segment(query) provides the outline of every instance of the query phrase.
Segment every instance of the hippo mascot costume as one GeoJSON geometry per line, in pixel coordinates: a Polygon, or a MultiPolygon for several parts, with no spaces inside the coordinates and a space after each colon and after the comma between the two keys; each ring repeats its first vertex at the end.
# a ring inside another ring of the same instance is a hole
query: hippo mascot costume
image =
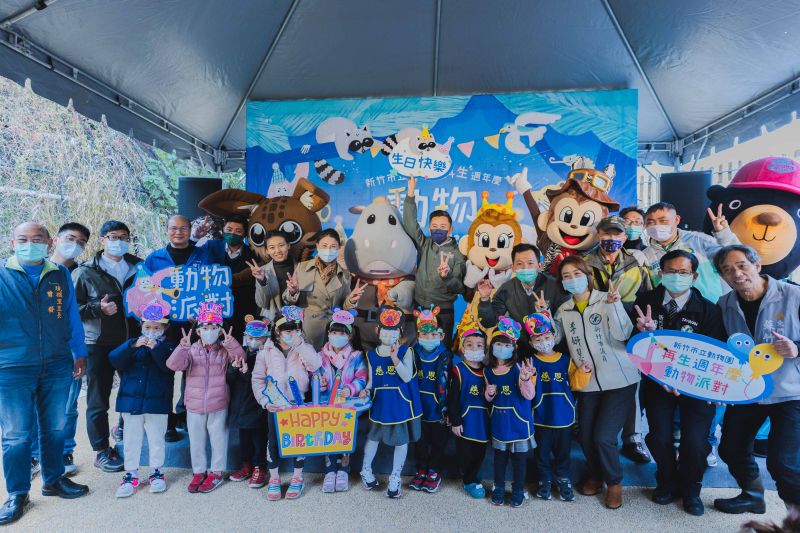
{"type": "Polygon", "coordinates": [[[414,273],[417,262],[417,254],[415,245],[405,232],[401,223],[401,216],[397,208],[390,203],[386,197],[376,197],[370,205],[350,208],[350,212],[360,214],[353,231],[344,248],[344,261],[356,284],[359,280],[368,284],[356,307],[358,313],[355,323],[361,335],[361,340],[365,351],[379,345],[377,333],[378,309],[383,305],[398,306],[407,315],[401,341],[408,343],[414,340],[415,332],[413,313],[414,273]]]}

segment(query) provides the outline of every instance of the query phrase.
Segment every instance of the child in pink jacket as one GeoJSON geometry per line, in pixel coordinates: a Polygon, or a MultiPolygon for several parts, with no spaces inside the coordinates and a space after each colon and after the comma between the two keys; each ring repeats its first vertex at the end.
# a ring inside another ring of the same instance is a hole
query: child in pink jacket
{"type": "Polygon", "coordinates": [[[222,308],[220,304],[205,302],[200,306],[197,318],[197,330],[200,340],[191,343],[193,330],[185,331],[180,343],[165,363],[172,371],[183,371],[185,375],[184,401],[187,412],[187,427],[189,435],[192,467],[194,475],[188,487],[190,493],[211,492],[223,482],[222,473],[226,466],[228,441],[227,410],[230,396],[226,378],[226,371],[229,363],[242,371],[246,371],[245,352],[237,340],[221,328],[222,320],[222,308]],[[211,445],[211,462],[209,473],[205,445],[210,438],[211,445]]]}
{"type": "MultiPolygon", "coordinates": [[[[270,478],[269,477],[267,498],[272,501],[281,499],[281,483],[279,471],[278,431],[275,426],[275,417],[271,414],[277,410],[268,400],[264,392],[267,382],[267,376],[271,377],[285,397],[291,400],[293,396],[290,390],[289,377],[294,377],[301,394],[305,395],[310,385],[310,374],[317,371],[321,365],[321,358],[311,345],[304,339],[302,327],[303,310],[295,306],[286,306],[281,309],[281,316],[275,322],[272,342],[268,341],[262,350],[258,353],[252,375],[253,392],[258,402],[271,413],[268,419],[267,460],[270,478]]],[[[304,458],[294,458],[294,471],[286,495],[286,499],[297,499],[301,494],[304,487],[303,466],[304,458]]]]}

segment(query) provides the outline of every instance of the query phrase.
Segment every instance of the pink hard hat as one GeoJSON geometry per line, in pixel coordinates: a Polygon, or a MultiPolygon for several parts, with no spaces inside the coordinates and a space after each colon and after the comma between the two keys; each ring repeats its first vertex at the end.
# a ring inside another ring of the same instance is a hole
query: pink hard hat
{"type": "Polygon", "coordinates": [[[785,157],[768,157],[750,162],[739,169],[728,186],[736,188],[754,188],[777,189],[800,195],[800,163],[785,157]]]}

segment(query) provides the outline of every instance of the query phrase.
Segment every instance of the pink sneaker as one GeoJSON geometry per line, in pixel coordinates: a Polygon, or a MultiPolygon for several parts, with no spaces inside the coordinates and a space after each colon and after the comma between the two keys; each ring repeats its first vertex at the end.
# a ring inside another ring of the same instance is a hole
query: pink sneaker
{"type": "Polygon", "coordinates": [[[287,499],[295,499],[299,498],[302,493],[304,486],[304,478],[292,477],[290,481],[289,488],[287,489],[286,496],[287,499]]]}
{"type": "Polygon", "coordinates": [[[282,496],[281,491],[281,482],[280,478],[271,478],[268,483],[267,498],[270,501],[276,501],[280,500],[282,496]]]}
{"type": "Polygon", "coordinates": [[[203,483],[206,477],[206,473],[199,473],[194,475],[188,487],[188,493],[197,493],[200,487],[203,483]]]}

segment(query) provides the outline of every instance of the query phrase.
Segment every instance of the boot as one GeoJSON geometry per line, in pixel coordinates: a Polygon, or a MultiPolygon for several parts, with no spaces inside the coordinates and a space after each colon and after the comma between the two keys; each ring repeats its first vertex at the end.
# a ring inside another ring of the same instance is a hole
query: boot
{"type": "Polygon", "coordinates": [[[747,513],[764,514],[766,511],[766,505],[764,497],[764,488],[760,477],[742,486],[742,492],[737,496],[732,498],[714,499],[714,507],[721,512],[729,514],[740,514],[747,513]]]}
{"type": "Polygon", "coordinates": [[[610,509],[617,509],[621,507],[623,502],[622,495],[622,488],[621,484],[615,484],[613,485],[608,485],[605,503],[606,507],[610,509]]]}
{"type": "Polygon", "coordinates": [[[576,487],[577,492],[582,495],[587,496],[591,496],[599,494],[602,490],[603,486],[603,482],[595,479],[588,478],[585,480],[576,487]]]}

